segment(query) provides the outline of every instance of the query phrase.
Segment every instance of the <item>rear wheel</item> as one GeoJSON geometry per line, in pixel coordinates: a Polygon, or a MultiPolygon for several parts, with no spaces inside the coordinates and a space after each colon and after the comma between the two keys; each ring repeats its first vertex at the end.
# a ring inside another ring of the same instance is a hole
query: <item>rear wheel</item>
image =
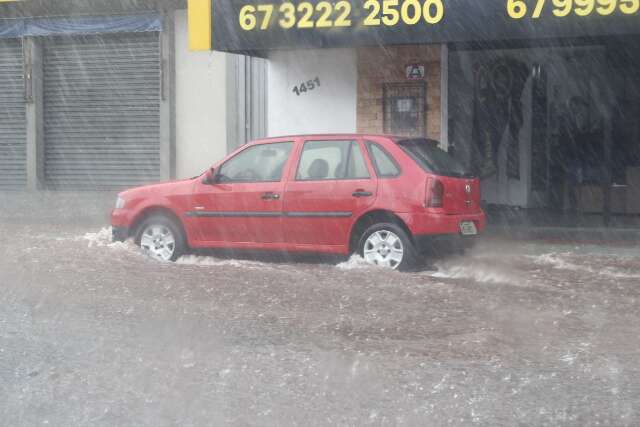
{"type": "Polygon", "coordinates": [[[180,227],[167,217],[159,215],[155,215],[143,221],[140,227],[136,239],[136,243],[140,246],[144,253],[155,259],[162,261],[176,261],[185,251],[186,247],[184,235],[180,227]]]}
{"type": "Polygon", "coordinates": [[[405,231],[397,225],[392,223],[379,223],[371,226],[363,233],[359,241],[358,248],[358,252],[368,263],[392,269],[405,270],[414,267],[417,261],[417,252],[413,243],[405,231]]]}

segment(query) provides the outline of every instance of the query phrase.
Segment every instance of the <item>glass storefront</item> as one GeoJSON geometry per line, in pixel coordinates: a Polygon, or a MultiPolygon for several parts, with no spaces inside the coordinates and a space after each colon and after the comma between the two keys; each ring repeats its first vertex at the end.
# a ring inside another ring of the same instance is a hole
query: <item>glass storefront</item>
{"type": "Polygon", "coordinates": [[[449,82],[448,113],[449,143],[453,154],[482,177],[484,202],[490,204],[565,210],[602,211],[605,189],[611,187],[611,207],[615,213],[640,213],[640,207],[628,202],[634,192],[640,192],[640,130],[637,118],[640,114],[640,45],[636,39],[625,39],[616,43],[600,43],[578,46],[452,50],[449,56],[449,82]]]}

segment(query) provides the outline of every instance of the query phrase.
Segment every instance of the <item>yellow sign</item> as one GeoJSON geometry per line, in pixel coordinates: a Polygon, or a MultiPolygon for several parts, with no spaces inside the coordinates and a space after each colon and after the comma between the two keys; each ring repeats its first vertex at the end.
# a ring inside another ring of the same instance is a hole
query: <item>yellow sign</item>
{"type": "Polygon", "coordinates": [[[212,0],[188,0],[188,26],[189,36],[188,34],[189,49],[193,51],[198,51],[211,50],[212,46],[211,34],[212,32],[211,22],[212,14],[212,0]]]}

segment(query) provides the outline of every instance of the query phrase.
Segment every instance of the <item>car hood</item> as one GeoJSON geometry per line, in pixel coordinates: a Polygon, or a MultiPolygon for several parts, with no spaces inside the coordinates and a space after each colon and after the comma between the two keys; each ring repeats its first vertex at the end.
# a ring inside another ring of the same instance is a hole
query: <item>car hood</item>
{"type": "Polygon", "coordinates": [[[161,197],[173,195],[183,194],[190,191],[196,178],[191,178],[189,179],[177,180],[142,186],[133,188],[119,193],[119,197],[126,199],[135,199],[145,197],[161,197]]]}

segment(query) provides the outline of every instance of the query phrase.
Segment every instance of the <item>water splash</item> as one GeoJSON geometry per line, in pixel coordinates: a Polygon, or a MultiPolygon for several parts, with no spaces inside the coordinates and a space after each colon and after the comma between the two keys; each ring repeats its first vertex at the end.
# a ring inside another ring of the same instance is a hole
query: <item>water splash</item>
{"type": "Polygon", "coordinates": [[[366,261],[360,255],[354,254],[346,261],[340,263],[336,265],[336,268],[340,270],[358,270],[375,269],[382,268],[377,266],[370,264],[366,261]]]}
{"type": "Polygon", "coordinates": [[[502,270],[498,267],[483,265],[475,263],[460,265],[447,264],[436,264],[437,271],[425,273],[430,277],[442,279],[470,279],[482,283],[513,283],[517,282],[517,278],[502,270]]]}
{"type": "Polygon", "coordinates": [[[640,279],[640,274],[629,273],[612,267],[601,267],[596,269],[589,265],[577,264],[568,260],[572,254],[568,252],[560,253],[553,252],[530,257],[535,264],[548,266],[560,270],[564,270],[594,274],[611,278],[628,279],[640,279]]]}
{"type": "Polygon", "coordinates": [[[192,255],[185,255],[179,258],[175,263],[182,265],[211,266],[223,266],[240,267],[250,269],[260,269],[271,268],[268,264],[256,261],[231,259],[222,259],[209,256],[192,255]]]}
{"type": "Polygon", "coordinates": [[[75,240],[88,241],[88,248],[99,247],[105,247],[113,249],[122,250],[139,253],[140,251],[138,247],[130,240],[123,242],[116,242],[112,241],[112,227],[104,227],[96,232],[88,232],[75,240]]]}

